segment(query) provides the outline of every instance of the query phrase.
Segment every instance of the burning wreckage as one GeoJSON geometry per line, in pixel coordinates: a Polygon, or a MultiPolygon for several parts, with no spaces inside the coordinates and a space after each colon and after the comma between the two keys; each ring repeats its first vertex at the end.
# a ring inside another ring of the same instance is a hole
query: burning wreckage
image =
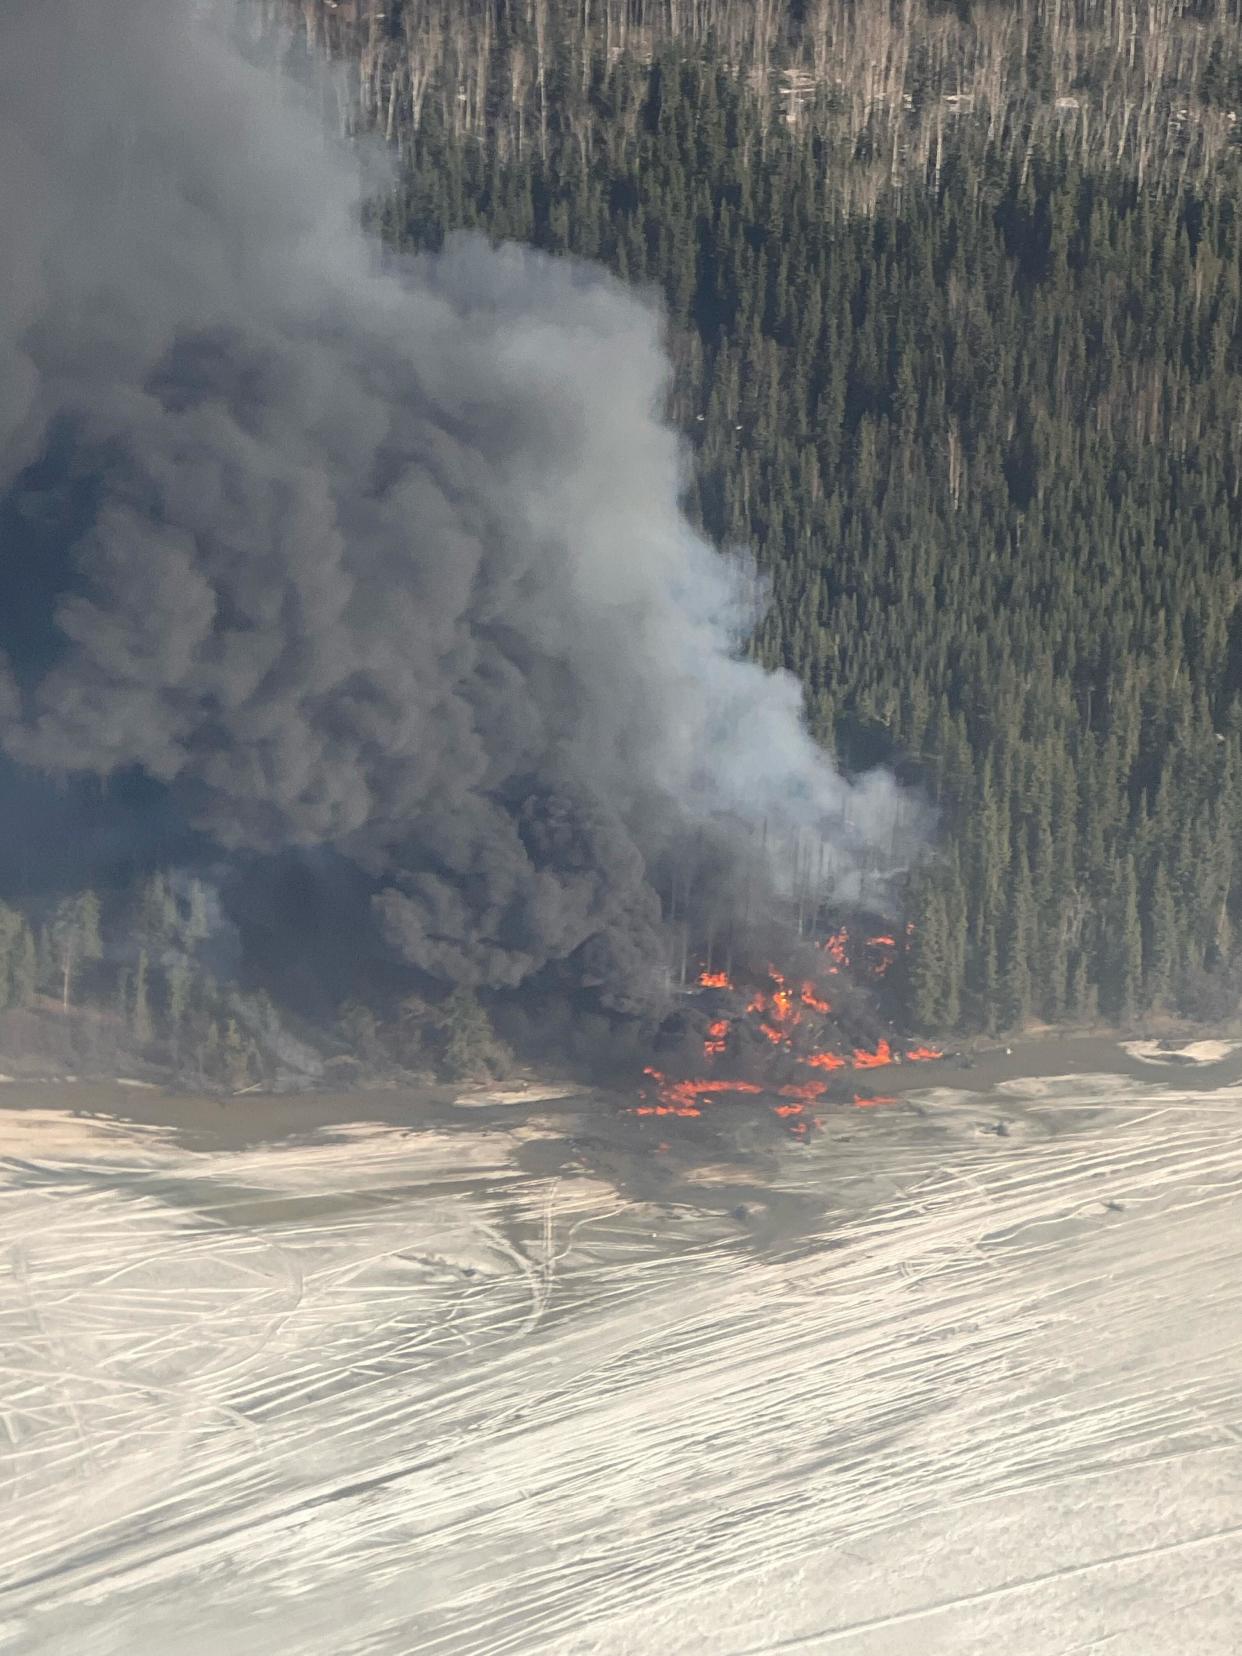
{"type": "Polygon", "coordinates": [[[876,1032],[875,988],[899,958],[905,941],[886,933],[853,937],[842,927],[819,944],[807,972],[788,976],[770,964],[762,974],[738,974],[704,965],[689,993],[690,1002],[665,1029],[669,1058],[645,1068],[640,1102],[630,1108],[636,1117],[700,1119],[714,1107],[744,1099],[760,1100],[792,1136],[804,1138],[824,1120],[817,1108],[846,1101],[861,1109],[895,1102],[895,1098],[860,1085],[859,1074],[897,1065],[933,1061],[945,1056],[938,1048],[920,1044],[902,1045],[876,1032]]]}

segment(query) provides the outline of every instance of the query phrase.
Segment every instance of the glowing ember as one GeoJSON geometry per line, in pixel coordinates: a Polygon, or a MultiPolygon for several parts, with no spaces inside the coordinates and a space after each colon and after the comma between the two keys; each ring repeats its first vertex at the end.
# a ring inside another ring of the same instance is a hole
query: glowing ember
{"type": "Polygon", "coordinates": [[[855,1049],[852,1062],[855,1069],[869,1069],[888,1065],[896,1061],[887,1040],[881,1039],[874,1053],[861,1049],[855,1049]]]}
{"type": "Polygon", "coordinates": [[[700,986],[708,988],[731,989],[733,985],[729,975],[724,972],[711,972],[706,970],[700,973],[698,981],[700,986]]]}
{"type": "Polygon", "coordinates": [[[721,1054],[726,1050],[730,1026],[729,1019],[718,1019],[708,1025],[707,1037],[704,1042],[704,1050],[705,1056],[713,1056],[721,1054]]]}
{"type": "Polygon", "coordinates": [[[802,1083],[793,1083],[780,1087],[779,1092],[781,1097],[810,1101],[817,1099],[822,1096],[827,1089],[828,1083],[820,1081],[810,1081],[802,1083]]]}
{"type": "Polygon", "coordinates": [[[774,1112],[778,1117],[785,1118],[795,1117],[803,1113],[805,1105],[801,1103],[792,1103],[774,1106],[774,1112]]]}
{"type": "Polygon", "coordinates": [[[847,1067],[847,1059],[837,1054],[825,1051],[813,1053],[803,1061],[810,1067],[827,1070],[837,1070],[847,1067]]]}
{"type": "Polygon", "coordinates": [[[877,948],[887,948],[891,949],[896,947],[896,941],[892,936],[884,935],[877,935],[866,940],[867,946],[877,948]]]}

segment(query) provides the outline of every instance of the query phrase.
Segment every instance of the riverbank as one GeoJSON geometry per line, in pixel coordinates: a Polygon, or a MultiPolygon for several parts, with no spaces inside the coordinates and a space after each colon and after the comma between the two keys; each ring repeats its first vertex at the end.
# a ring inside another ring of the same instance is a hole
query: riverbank
{"type": "MultiPolygon", "coordinates": [[[[1158,1073],[1193,1069],[1196,1086],[1210,1090],[1242,1081],[1242,1036],[1207,1037],[1203,1032],[1156,1037],[1121,1031],[1064,1033],[1054,1030],[1042,1030],[991,1041],[981,1040],[949,1052],[932,1066],[948,1085],[967,1085],[976,1090],[1024,1076],[1044,1078],[1060,1075],[1113,1073],[1151,1082],[1158,1073]],[[1151,1050],[1141,1056],[1137,1049],[1143,1045],[1151,1050]]],[[[907,1068],[902,1071],[902,1090],[908,1090],[911,1083],[907,1068]]]]}
{"type": "MultiPolygon", "coordinates": [[[[61,1110],[88,1117],[104,1116],[172,1130],[188,1147],[237,1148],[286,1140],[328,1128],[368,1122],[410,1127],[517,1120],[530,1113],[565,1118],[567,1133],[575,1122],[625,1114],[633,1100],[627,1091],[586,1086],[571,1080],[524,1078],[482,1086],[443,1084],[374,1086],[335,1091],[267,1093],[256,1090],[230,1096],[202,1094],[134,1079],[109,1080],[53,1076],[6,1079],[0,1086],[0,1110],[61,1110]]],[[[1193,1073],[1195,1090],[1210,1091],[1242,1083],[1242,1040],[1170,1037],[1166,1051],[1154,1039],[1115,1034],[1083,1033],[1063,1036],[1043,1031],[947,1052],[941,1059],[891,1065],[838,1077],[820,1109],[847,1109],[855,1102],[885,1101],[934,1087],[982,1093],[1017,1080],[1109,1074],[1147,1083],[1193,1073]]],[[[644,1126],[680,1136],[696,1125],[662,1120],[644,1126]]]]}

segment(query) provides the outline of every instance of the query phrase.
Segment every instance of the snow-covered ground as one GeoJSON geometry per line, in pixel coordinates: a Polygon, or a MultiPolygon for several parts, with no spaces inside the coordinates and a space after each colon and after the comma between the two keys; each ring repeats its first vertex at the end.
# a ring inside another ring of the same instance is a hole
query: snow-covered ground
{"type": "Polygon", "coordinates": [[[1204,1039],[1186,1042],[1180,1045],[1154,1040],[1139,1040],[1121,1043],[1123,1049],[1133,1057],[1145,1062],[1173,1065],[1209,1065],[1218,1063],[1231,1056],[1242,1044],[1239,1040],[1204,1039]]]}
{"type": "Polygon", "coordinates": [[[264,1149],[189,1150],[165,1130],[42,1110],[0,1114],[0,1470],[0,1646],[10,1651],[125,1656],[344,1656],[825,1652],[854,1656],[1234,1656],[1242,1641],[1242,1093],[1095,1076],[1007,1083],[987,1096],[929,1088],[890,1107],[836,1116],[822,1138],[781,1151],[775,1168],[683,1165],[661,1200],[640,1201],[561,1151],[558,1122],[476,1114],[418,1131],[362,1123],[264,1149]]]}

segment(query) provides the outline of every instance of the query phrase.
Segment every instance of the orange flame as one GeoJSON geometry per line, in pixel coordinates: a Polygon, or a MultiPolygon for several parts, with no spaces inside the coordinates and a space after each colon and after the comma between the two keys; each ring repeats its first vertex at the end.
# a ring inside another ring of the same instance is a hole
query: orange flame
{"type": "Polygon", "coordinates": [[[841,928],[826,939],[821,947],[834,964],[829,968],[829,972],[835,972],[839,967],[848,964],[848,942],[849,936],[847,928],[841,928]]]}
{"type": "Polygon", "coordinates": [[[791,1083],[781,1087],[778,1092],[782,1097],[801,1100],[805,1102],[816,1100],[827,1090],[828,1083],[822,1081],[814,1080],[801,1083],[791,1083]]]}
{"type": "Polygon", "coordinates": [[[888,1040],[881,1039],[873,1053],[862,1049],[855,1049],[853,1055],[853,1068],[858,1069],[868,1069],[885,1066],[895,1061],[888,1040]]]}
{"type": "Polygon", "coordinates": [[[892,936],[881,934],[866,939],[868,949],[882,952],[868,963],[872,976],[878,978],[885,976],[893,963],[897,948],[896,939],[892,936]]]}
{"type": "MultiPolygon", "coordinates": [[[[761,1036],[773,1046],[786,1048],[794,1060],[810,1071],[869,1070],[903,1061],[927,1061],[944,1056],[938,1049],[922,1046],[895,1053],[888,1040],[880,1040],[874,1051],[856,1047],[849,1057],[829,1050],[801,1051],[810,1042],[798,1031],[809,1028],[807,1013],[829,1016],[833,1007],[811,978],[790,983],[775,966],[767,967],[771,986],[753,991],[746,1008],[761,1036]]],[[[793,1131],[806,1132],[809,1106],[829,1089],[829,1081],[818,1078],[779,1086],[712,1075],[675,1081],[652,1067],[645,1072],[655,1086],[634,1113],[646,1116],[701,1116],[711,1098],[723,1095],[774,1095],[784,1101],[772,1107],[793,1131]]],[[[702,1050],[713,1066],[728,1051],[735,1017],[717,1017],[707,1023],[702,1050]]],[[[893,936],[878,934],[865,940],[873,976],[883,975],[896,957],[899,945],[893,936]]],[[[822,942],[828,973],[849,965],[849,933],[843,927],[822,942]]],[[[703,969],[697,978],[701,988],[735,989],[730,974],[703,969]]],[[[896,1101],[880,1095],[872,1097],[854,1096],[859,1107],[896,1101]]]]}
{"type": "Polygon", "coordinates": [[[789,1084],[773,1089],[756,1082],[733,1078],[697,1078],[675,1081],[649,1066],[643,1072],[655,1083],[657,1103],[645,1102],[636,1108],[635,1113],[642,1116],[661,1115],[700,1116],[707,1098],[723,1094],[758,1095],[774,1090],[781,1098],[796,1101],[796,1109],[784,1113],[799,1113],[807,1103],[819,1098],[827,1088],[827,1082],[816,1080],[789,1084]]]}
{"type": "Polygon", "coordinates": [[[773,1044],[789,1043],[790,1032],[802,1022],[802,1010],[794,991],[788,987],[785,978],[775,967],[769,966],[769,975],[774,986],[771,992],[760,990],[753,995],[747,1006],[748,1012],[762,1015],[763,1020],[759,1026],[761,1033],[773,1044]]]}
{"type": "Polygon", "coordinates": [[[855,1094],[854,1105],[858,1108],[869,1108],[892,1104],[896,1104],[898,1100],[895,1096],[887,1095],[876,1095],[864,1096],[855,1094]]]}
{"type": "Polygon", "coordinates": [[[758,1094],[765,1090],[759,1083],[721,1078],[697,1078],[675,1081],[652,1067],[647,1067],[643,1072],[654,1081],[659,1102],[657,1106],[645,1105],[638,1113],[701,1114],[701,1105],[707,1097],[723,1093],[758,1094]]]}
{"type": "Polygon", "coordinates": [[[818,996],[815,985],[813,981],[807,981],[802,984],[801,995],[802,1003],[813,1010],[826,1015],[832,1012],[831,1004],[825,999],[818,996]]]}
{"type": "Polygon", "coordinates": [[[846,1059],[834,1053],[825,1051],[814,1053],[804,1060],[809,1067],[827,1070],[836,1070],[846,1067],[847,1063],[846,1059]]]}
{"type": "Polygon", "coordinates": [[[730,1023],[728,1019],[718,1019],[708,1025],[707,1037],[704,1042],[704,1050],[705,1056],[712,1056],[721,1054],[726,1050],[728,1037],[730,1029],[730,1023]]]}

